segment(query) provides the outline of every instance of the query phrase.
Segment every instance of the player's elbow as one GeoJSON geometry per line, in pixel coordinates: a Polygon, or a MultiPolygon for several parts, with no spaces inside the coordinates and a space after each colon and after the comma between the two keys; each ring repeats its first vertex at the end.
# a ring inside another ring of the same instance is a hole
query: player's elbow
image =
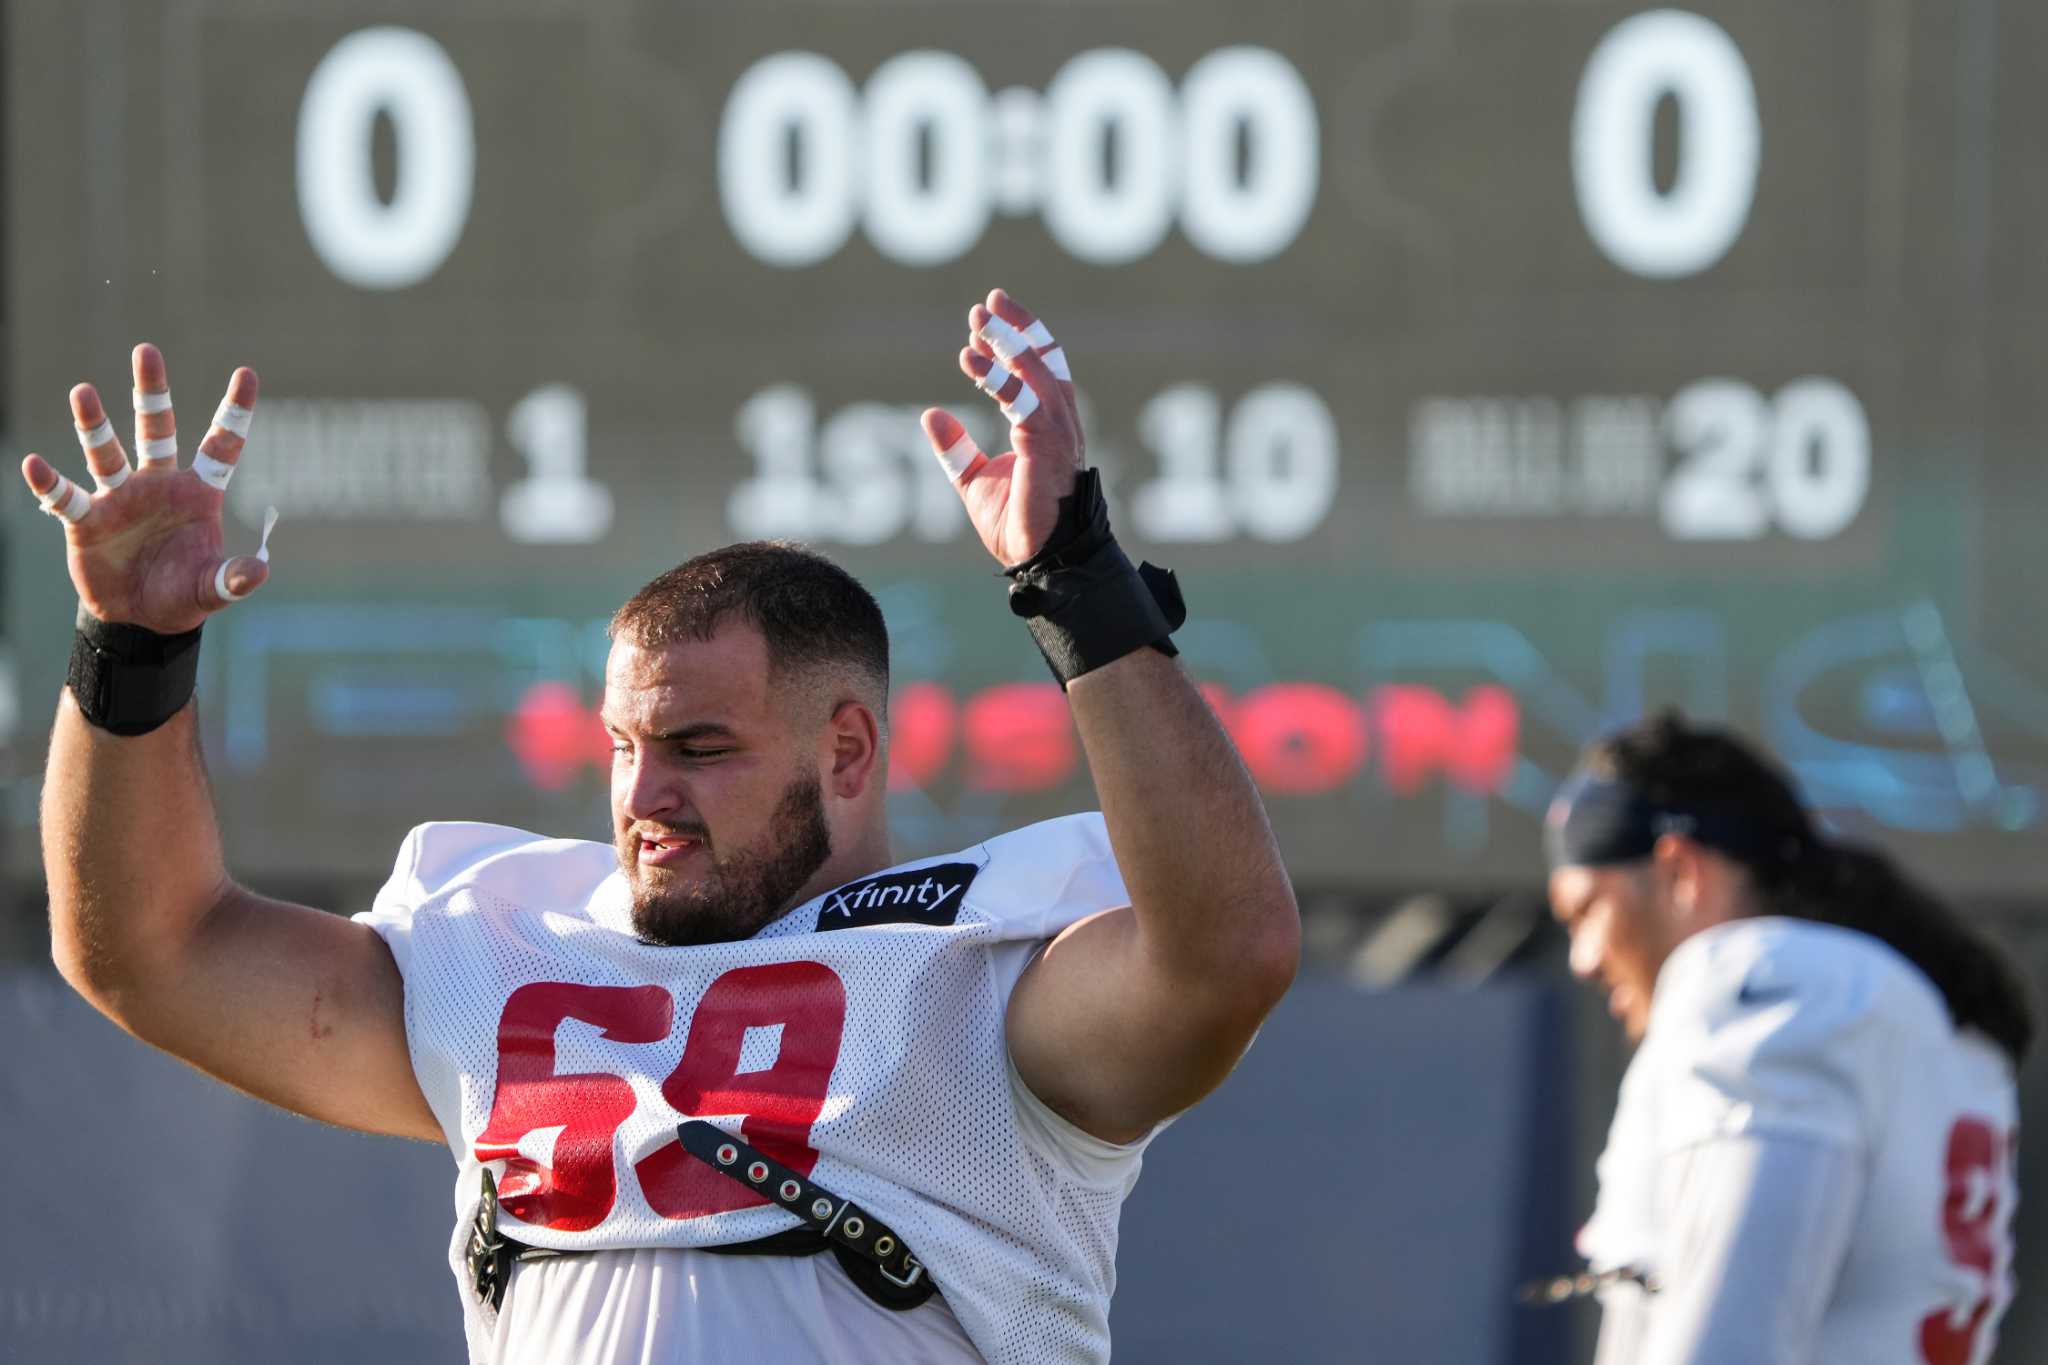
{"type": "Polygon", "coordinates": [[[1146,939],[1146,955],[1156,979],[1169,984],[1183,1007],[1211,1020],[1226,1032],[1235,1030],[1249,1037],[1290,988],[1300,967],[1301,925],[1291,890],[1284,882],[1272,892],[1232,897],[1225,905],[1204,907],[1209,913],[1139,917],[1146,939]]]}
{"type": "Polygon", "coordinates": [[[53,962],[61,978],[82,996],[91,999],[93,992],[93,974],[87,953],[53,924],[51,943],[53,962]]]}
{"type": "Polygon", "coordinates": [[[93,934],[89,914],[61,894],[53,894],[50,903],[50,938],[52,959],[61,977],[77,992],[97,1005],[99,996],[114,986],[118,965],[101,936],[93,934]]]}
{"type": "Polygon", "coordinates": [[[1283,887],[1255,936],[1254,969],[1256,981],[1267,998],[1269,1010],[1291,987],[1301,966],[1302,937],[1299,913],[1291,888],[1283,887]]]}
{"type": "Polygon", "coordinates": [[[128,993],[131,977],[112,954],[96,950],[75,932],[67,933],[53,920],[52,957],[59,974],[68,985],[103,1015],[121,1023],[121,1002],[128,993]]]}
{"type": "Polygon", "coordinates": [[[102,910],[52,899],[51,956],[61,978],[98,1011],[128,1031],[140,1034],[153,1001],[179,978],[196,933],[212,909],[207,905],[176,916],[149,914],[125,915],[117,928],[102,910]]]}
{"type": "Polygon", "coordinates": [[[1262,1019],[1289,990],[1299,970],[1302,937],[1298,910],[1290,887],[1283,884],[1255,907],[1244,933],[1233,942],[1222,965],[1221,977],[1229,982],[1246,1010],[1262,1019]]]}

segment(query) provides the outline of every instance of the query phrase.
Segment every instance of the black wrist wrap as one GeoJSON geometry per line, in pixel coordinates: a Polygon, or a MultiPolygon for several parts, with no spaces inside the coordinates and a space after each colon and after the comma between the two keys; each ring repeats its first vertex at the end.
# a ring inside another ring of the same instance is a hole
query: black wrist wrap
{"type": "Polygon", "coordinates": [[[168,636],[131,624],[102,622],[81,607],[66,682],[85,720],[118,736],[140,735],[156,729],[181,710],[194,693],[201,629],[168,636]]]}
{"type": "Polygon", "coordinates": [[[1134,568],[1112,535],[1098,472],[1082,470],[1072,491],[1059,501],[1057,524],[1043,547],[1032,557],[1003,571],[1013,581],[1008,594],[1012,613],[1024,618],[1052,673],[1064,687],[1075,678],[1149,645],[1172,657],[1179,653],[1168,636],[1185,622],[1186,609],[1174,574],[1149,563],[1134,568]]]}

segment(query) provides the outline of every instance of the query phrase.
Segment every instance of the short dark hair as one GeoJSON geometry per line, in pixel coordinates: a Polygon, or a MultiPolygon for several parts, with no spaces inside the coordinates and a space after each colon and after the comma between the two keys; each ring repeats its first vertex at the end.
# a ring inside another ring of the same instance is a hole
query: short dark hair
{"type": "Polygon", "coordinates": [[[734,544],[697,556],[655,578],[626,601],[611,618],[608,638],[650,648],[709,639],[734,619],[754,626],[764,638],[771,678],[780,681],[834,667],[853,669],[873,683],[883,700],[889,685],[889,643],[884,618],[873,596],[843,568],[804,546],[779,540],[734,544]]]}
{"type": "Polygon", "coordinates": [[[1957,1026],[1977,1027],[2020,1064],[2035,1029],[2027,981],[2011,957],[1953,908],[1907,875],[1892,858],[1877,849],[1826,838],[1818,831],[1785,771],[1727,730],[1691,724],[1676,711],[1664,711],[1590,746],[1583,762],[1598,773],[1626,783],[1658,803],[1715,805],[1740,810],[1782,841],[1760,840],[1759,847],[1797,847],[1797,856],[1746,862],[1764,912],[1837,925],[1875,937],[1915,964],[1940,991],[1957,1026]]]}

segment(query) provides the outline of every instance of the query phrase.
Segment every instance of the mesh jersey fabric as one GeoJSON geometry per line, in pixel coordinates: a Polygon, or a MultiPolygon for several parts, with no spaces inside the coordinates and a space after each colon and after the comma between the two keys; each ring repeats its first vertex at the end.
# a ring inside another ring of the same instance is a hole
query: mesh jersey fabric
{"type": "MultiPolygon", "coordinates": [[[[621,1359],[655,1362],[730,1358],[823,1365],[951,1365],[981,1359],[942,1295],[915,1311],[899,1313],[878,1306],[848,1280],[833,1256],[731,1258],[694,1248],[657,1247],[517,1263],[486,1354],[493,1365],[609,1365],[621,1359]]],[[[1011,1068],[1012,1087],[1032,1150],[1082,1166],[1093,1188],[1120,1189],[1120,1167],[1130,1164],[1129,1149],[1082,1134],[1031,1094],[1011,1068]]]]}
{"type": "Polygon", "coordinates": [[[517,1264],[487,1352],[492,1365],[615,1365],[619,1362],[804,1362],[808,1365],[959,1365],[982,1360],[941,1295],[914,1311],[894,1312],[873,1302],[847,1277],[834,1257],[731,1257],[691,1247],[632,1248],[517,1264]]]}
{"type": "MultiPolygon", "coordinates": [[[[631,934],[629,894],[610,846],[479,824],[431,824],[413,830],[365,921],[388,942],[405,981],[406,1025],[415,1071],[458,1164],[451,1263],[462,1280],[464,1247],[486,1164],[498,1178],[505,1231],[524,1243],[567,1250],[698,1247],[752,1241],[795,1225],[795,1216],[682,1153],[673,1132],[683,1116],[706,1117],[801,1170],[890,1224],[925,1263],[972,1344],[991,1362],[1106,1360],[1119,1205],[1136,1182],[1145,1140],[1121,1148],[1094,1141],[1035,1103],[1014,1079],[1003,1028],[1009,994],[1040,944],[1074,921],[1129,901],[1099,814],[1034,824],[957,854],[906,862],[800,905],[747,940],[683,948],[646,945],[631,934]]],[[[473,1359],[487,1360],[496,1316],[464,1294],[473,1359]]]]}
{"type": "MultiPolygon", "coordinates": [[[[1921,1365],[1929,1357],[1978,1365],[1989,1358],[1997,1323],[2010,1300],[2018,1100],[2012,1068],[1997,1047],[1977,1032],[1956,1030],[1938,991],[1921,971],[1880,941],[1848,929],[1778,917],[1737,919],[1694,935],[1675,948],[1657,979],[1648,1030],[1623,1079],[1607,1145],[1598,1163],[1599,1197],[1579,1247],[1597,1269],[1637,1265],[1656,1271],[1684,1258],[1666,1239],[1680,1223],[1678,1202],[1726,1198],[1726,1192],[1679,1185],[1687,1150],[1728,1138],[1795,1140],[1837,1147],[1862,1164],[1865,1191],[1819,1328],[1818,1365],[1921,1365]],[[1928,1357],[1922,1335],[1947,1343],[1943,1355],[1928,1357]]],[[[1659,1299],[1624,1285],[1606,1294],[1613,1310],[1655,1314],[1659,1299]]]]}

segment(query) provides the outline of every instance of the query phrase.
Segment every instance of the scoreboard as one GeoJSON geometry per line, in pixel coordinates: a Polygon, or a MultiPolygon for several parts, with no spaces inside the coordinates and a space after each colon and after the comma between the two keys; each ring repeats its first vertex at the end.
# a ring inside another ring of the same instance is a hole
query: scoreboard
{"type": "MultiPolygon", "coordinates": [[[[2048,105],[2026,60],[2048,34],[2032,9],[1892,0],[1704,0],[1685,9],[1596,0],[987,4],[426,0],[403,6],[267,0],[7,4],[4,445],[78,466],[63,395],[80,378],[119,396],[132,342],[160,343],[192,430],[236,363],[265,379],[250,449],[229,493],[232,548],[278,508],[271,584],[209,625],[200,700],[232,864],[257,881],[376,878],[411,822],[474,818],[604,838],[606,744],[594,723],[610,609],[660,569],[735,538],[796,537],[835,555],[878,593],[894,632],[893,815],[906,857],[1091,802],[1072,726],[914,420],[939,402],[997,449],[999,422],[955,369],[967,305],[998,284],[1047,318],[1067,349],[1124,540],[1181,573],[1192,615],[1180,644],[1259,780],[1301,885],[1488,887],[1537,877],[1539,815],[1581,743],[1660,704],[1727,719],[1775,747],[1838,829],[1886,841],[1952,890],[2013,895],[2042,885],[2048,650],[2032,620],[2032,546],[2041,524],[2042,182],[2032,144],[2048,105]]],[[[5,499],[5,659],[16,825],[24,827],[70,631],[58,533],[23,492],[5,499]]]]}

